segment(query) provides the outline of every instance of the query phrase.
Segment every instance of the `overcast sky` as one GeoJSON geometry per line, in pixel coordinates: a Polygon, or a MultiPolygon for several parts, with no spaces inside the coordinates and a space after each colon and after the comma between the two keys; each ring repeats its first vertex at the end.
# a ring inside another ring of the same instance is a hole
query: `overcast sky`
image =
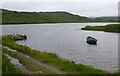
{"type": "Polygon", "coordinates": [[[68,0],[70,1],[66,0],[58,0],[60,1],[56,0],[20,0],[18,3],[18,0],[3,0],[2,3],[2,8],[11,10],[24,11],[30,11],[45,12],[60,11],[66,11],[71,13],[76,14],[83,16],[91,17],[106,16],[117,16],[118,14],[118,1],[120,0],[68,0]]]}

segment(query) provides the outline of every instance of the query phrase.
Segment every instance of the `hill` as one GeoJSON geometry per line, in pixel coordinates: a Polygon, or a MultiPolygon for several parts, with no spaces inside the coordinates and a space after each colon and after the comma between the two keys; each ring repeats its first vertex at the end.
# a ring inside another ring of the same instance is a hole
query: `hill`
{"type": "Polygon", "coordinates": [[[2,10],[2,24],[28,24],[43,23],[78,23],[93,22],[118,22],[118,17],[104,17],[90,18],[82,16],[72,14],[68,12],[61,11],[51,12],[22,12],[14,11],[3,9],[0,9],[0,11],[2,10]]]}
{"type": "Polygon", "coordinates": [[[116,16],[107,16],[103,17],[100,17],[94,18],[94,21],[97,22],[118,22],[118,17],[116,16]]]}
{"type": "Polygon", "coordinates": [[[2,23],[5,24],[16,24],[20,23],[18,24],[29,23],[72,23],[87,22],[91,22],[92,20],[86,17],[81,16],[72,14],[67,12],[58,12],[60,11],[56,12],[23,12],[13,11],[2,9],[1,8],[2,12],[2,23]]]}

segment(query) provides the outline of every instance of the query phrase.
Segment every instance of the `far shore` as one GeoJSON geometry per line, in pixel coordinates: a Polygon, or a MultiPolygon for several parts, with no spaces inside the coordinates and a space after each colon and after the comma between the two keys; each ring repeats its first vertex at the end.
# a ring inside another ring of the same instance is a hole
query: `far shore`
{"type": "Polygon", "coordinates": [[[83,28],[80,29],[84,30],[87,30],[98,31],[111,32],[116,33],[120,33],[120,24],[107,24],[109,25],[101,26],[87,26],[83,28]]]}
{"type": "MultiPolygon", "coordinates": [[[[52,22],[48,23],[6,23],[0,24],[1,25],[17,25],[30,24],[61,24],[64,23],[62,24],[67,23],[75,23],[73,22],[63,22],[59,23],[55,22],[51,23],[52,22]]],[[[109,23],[118,24],[118,22],[74,22],[77,23],[109,23]]]]}

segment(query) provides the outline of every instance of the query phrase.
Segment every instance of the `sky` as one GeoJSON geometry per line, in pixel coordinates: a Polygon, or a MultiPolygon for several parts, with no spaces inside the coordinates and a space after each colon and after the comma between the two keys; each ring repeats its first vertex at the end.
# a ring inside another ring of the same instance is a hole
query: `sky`
{"type": "Polygon", "coordinates": [[[70,12],[70,13],[79,15],[89,17],[93,17],[108,16],[117,16],[118,14],[118,4],[119,0],[19,0],[21,1],[15,0],[2,0],[1,4],[2,3],[1,9],[2,8],[12,10],[20,11],[37,12],[48,12],[59,11],[63,11],[70,12]]]}

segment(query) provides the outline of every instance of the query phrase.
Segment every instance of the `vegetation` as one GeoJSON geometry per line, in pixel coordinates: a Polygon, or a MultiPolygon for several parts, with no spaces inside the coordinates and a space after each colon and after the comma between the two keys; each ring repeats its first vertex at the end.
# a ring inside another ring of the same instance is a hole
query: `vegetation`
{"type": "Polygon", "coordinates": [[[2,72],[2,53],[0,53],[0,76],[1,76],[2,72]]]}
{"type": "Polygon", "coordinates": [[[20,70],[16,69],[14,65],[12,65],[9,59],[3,54],[2,55],[2,75],[9,75],[10,76],[11,75],[12,76],[12,74],[22,74],[22,72],[20,70]]]}
{"type": "Polygon", "coordinates": [[[56,54],[50,53],[42,52],[28,48],[29,47],[25,47],[21,45],[16,44],[14,40],[12,39],[12,35],[6,35],[8,36],[3,36],[2,39],[3,39],[2,42],[4,46],[7,46],[18,51],[26,54],[32,57],[45,63],[50,64],[54,66],[59,68],[61,70],[67,73],[72,74],[111,74],[108,72],[104,71],[92,68],[92,67],[87,66],[80,64],[75,64],[75,63],[74,61],[70,61],[62,59],[59,58],[56,54]]]}
{"type": "Polygon", "coordinates": [[[90,30],[99,31],[112,32],[120,33],[120,24],[108,24],[110,25],[102,26],[87,26],[83,28],[80,29],[84,30],[90,30]]]}
{"type": "Polygon", "coordinates": [[[5,53],[15,58],[16,58],[23,64],[27,67],[31,69],[33,71],[42,71],[43,75],[44,73],[49,74],[54,74],[52,71],[48,70],[40,65],[34,62],[31,61],[33,60],[28,59],[28,58],[21,55],[15,52],[9,50],[5,48],[2,48],[3,52],[4,53],[5,53]]]}
{"type": "Polygon", "coordinates": [[[89,18],[76,15],[70,14],[72,13],[64,12],[23,12],[11,11],[2,9],[2,24],[24,24],[28,23],[26,24],[42,23],[72,23],[76,22],[74,23],[81,22],[89,22],[92,20],[90,19],[89,18]]]}
{"type": "Polygon", "coordinates": [[[86,22],[118,22],[118,17],[104,17],[90,18],[82,16],[76,15],[66,12],[61,11],[51,12],[24,12],[12,11],[3,9],[0,9],[1,10],[2,10],[2,24],[29,24],[44,23],[79,23],[83,22],[81,23],[86,22]]]}
{"type": "Polygon", "coordinates": [[[110,16],[106,16],[108,17],[100,17],[92,18],[94,22],[119,22],[119,20],[117,16],[112,16],[114,17],[110,16]]]}

